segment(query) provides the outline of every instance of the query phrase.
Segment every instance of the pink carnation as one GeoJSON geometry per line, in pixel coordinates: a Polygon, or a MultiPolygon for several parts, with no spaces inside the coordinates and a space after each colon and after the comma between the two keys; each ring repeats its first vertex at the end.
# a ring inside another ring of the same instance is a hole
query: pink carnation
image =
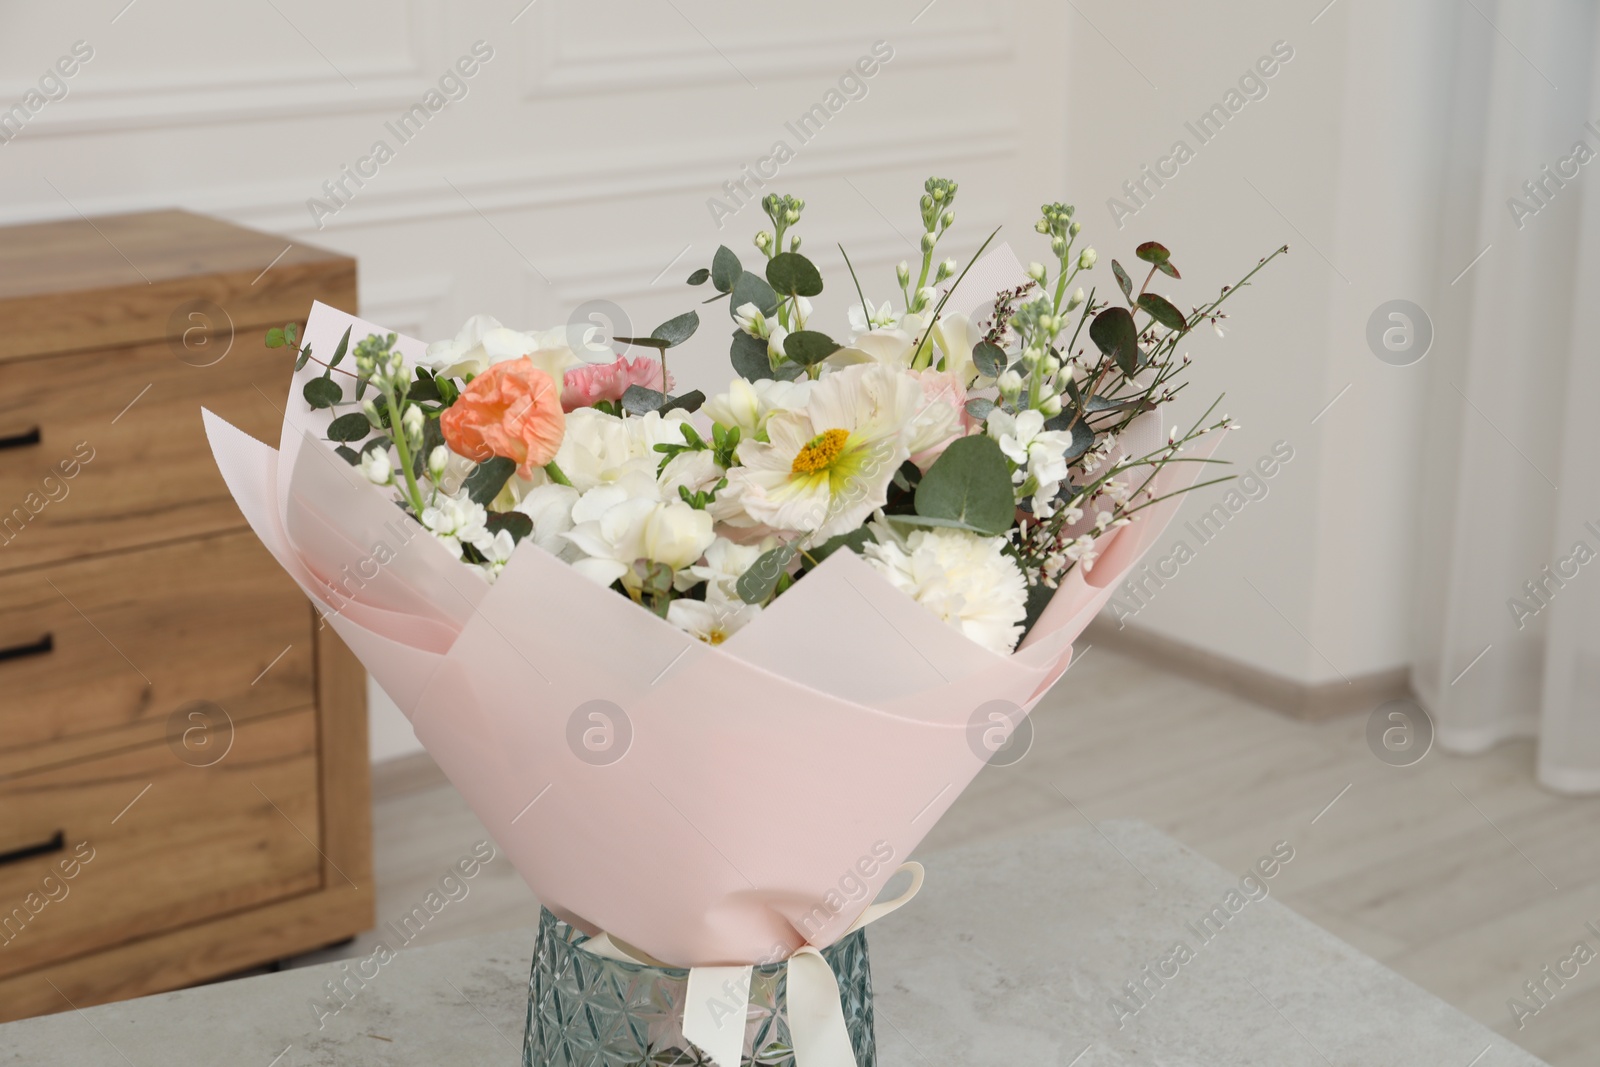
{"type": "Polygon", "coordinates": [[[661,362],[656,359],[643,356],[632,360],[622,356],[612,363],[594,363],[568,369],[564,374],[561,402],[564,411],[569,412],[581,407],[590,407],[599,401],[619,401],[630,386],[634,385],[665,392],[670,390],[673,381],[669,377],[663,389],[661,362]]]}

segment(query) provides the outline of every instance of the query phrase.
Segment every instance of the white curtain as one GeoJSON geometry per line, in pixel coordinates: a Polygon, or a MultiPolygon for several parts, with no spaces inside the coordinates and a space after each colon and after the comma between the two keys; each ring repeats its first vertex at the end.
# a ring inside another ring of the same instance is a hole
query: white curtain
{"type": "Polygon", "coordinates": [[[1429,310],[1436,329],[1434,347],[1425,359],[1430,395],[1424,463],[1424,522],[1417,553],[1415,691],[1434,719],[1440,746],[1458,752],[1480,751],[1510,737],[1537,736],[1539,781],[1562,792],[1600,792],[1600,60],[1600,17],[1590,0],[1466,0],[1458,9],[1447,153],[1439,199],[1439,283],[1429,310]]]}

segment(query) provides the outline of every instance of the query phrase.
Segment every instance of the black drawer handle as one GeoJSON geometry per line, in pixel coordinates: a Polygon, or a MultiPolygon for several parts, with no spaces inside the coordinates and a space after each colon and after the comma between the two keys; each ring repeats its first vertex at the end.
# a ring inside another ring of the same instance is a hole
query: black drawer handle
{"type": "Polygon", "coordinates": [[[30,644],[18,645],[7,648],[0,649],[0,662],[8,660],[47,654],[53,651],[53,634],[47,633],[40,639],[30,644]]]}
{"type": "Polygon", "coordinates": [[[11,863],[18,862],[37,856],[50,854],[64,850],[65,840],[64,830],[59,830],[47,841],[21,847],[5,853],[0,853],[0,866],[11,863]]]}
{"type": "Polygon", "coordinates": [[[41,444],[41,429],[36,426],[27,431],[0,438],[0,450],[41,444]]]}

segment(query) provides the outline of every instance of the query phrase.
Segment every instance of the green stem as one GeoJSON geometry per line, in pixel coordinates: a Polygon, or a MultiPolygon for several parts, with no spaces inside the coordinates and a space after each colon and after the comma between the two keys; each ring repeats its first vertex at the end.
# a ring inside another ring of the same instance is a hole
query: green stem
{"type": "Polygon", "coordinates": [[[389,413],[391,426],[394,431],[392,435],[399,455],[411,503],[417,516],[420,517],[423,507],[420,490],[414,474],[411,453],[392,387],[385,389],[384,394],[389,413]]]}

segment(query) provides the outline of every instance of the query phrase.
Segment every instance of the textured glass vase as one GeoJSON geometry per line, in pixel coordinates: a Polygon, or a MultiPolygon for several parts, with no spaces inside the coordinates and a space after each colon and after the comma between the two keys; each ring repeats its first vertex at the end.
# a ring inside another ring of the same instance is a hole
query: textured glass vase
{"type": "MultiPolygon", "coordinates": [[[[681,1032],[682,1008],[689,973],[686,969],[653,967],[601,957],[582,948],[587,936],[543,910],[529,982],[529,1002],[524,1048],[524,1067],[659,1067],[712,1064],[681,1032]]],[[[743,1064],[764,1067],[794,1067],[786,1009],[786,966],[781,963],[754,968],[751,985],[743,1064]]],[[[876,1067],[870,970],[864,931],[857,931],[822,952],[838,980],[844,1016],[858,1067],[876,1067]]]]}

